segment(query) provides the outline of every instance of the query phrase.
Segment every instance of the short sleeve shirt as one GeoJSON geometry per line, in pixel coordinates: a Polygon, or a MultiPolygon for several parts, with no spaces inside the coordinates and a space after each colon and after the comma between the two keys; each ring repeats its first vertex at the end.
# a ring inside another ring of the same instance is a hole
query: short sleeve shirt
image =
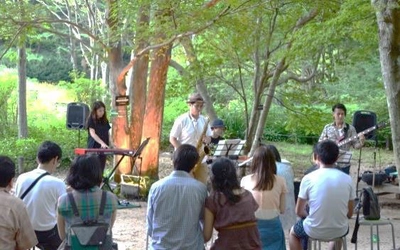
{"type": "Polygon", "coordinates": [[[25,206],[22,200],[18,198],[13,196],[7,192],[5,188],[0,188],[0,201],[1,199],[0,208],[0,249],[5,250],[28,249],[36,245],[37,241],[35,233],[32,226],[25,206]]]}
{"type": "Polygon", "coordinates": [[[214,224],[214,228],[218,229],[233,225],[238,224],[249,222],[254,222],[257,220],[254,213],[259,207],[252,195],[249,191],[245,190],[245,191],[241,196],[241,200],[234,204],[230,204],[226,198],[222,193],[218,192],[213,192],[208,198],[207,196],[205,207],[209,209],[214,215],[215,219],[214,224]]]}
{"type": "MultiPolygon", "coordinates": [[[[205,126],[207,122],[205,117],[201,115],[199,117],[197,120],[190,116],[188,112],[180,116],[176,119],[172,128],[170,132],[170,136],[175,138],[182,144],[188,144],[196,146],[200,138],[205,126]]],[[[207,136],[211,136],[212,132],[209,124],[206,133],[207,136]]]]}
{"type": "Polygon", "coordinates": [[[88,129],[88,143],[87,147],[90,148],[99,148],[102,146],[94,140],[91,136],[89,131],[89,127],[94,129],[97,136],[107,145],[109,145],[109,131],[111,127],[109,123],[100,123],[98,120],[97,122],[91,117],[89,117],[87,125],[88,129]]]}

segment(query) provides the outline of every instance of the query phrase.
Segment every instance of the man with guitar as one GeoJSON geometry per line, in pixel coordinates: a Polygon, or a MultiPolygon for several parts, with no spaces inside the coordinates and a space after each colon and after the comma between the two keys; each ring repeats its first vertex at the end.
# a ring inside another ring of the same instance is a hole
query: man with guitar
{"type": "MultiPolygon", "coordinates": [[[[346,106],[340,103],[336,103],[332,108],[332,111],[334,122],[326,125],[323,130],[319,139],[319,141],[327,140],[328,139],[336,142],[338,145],[341,153],[344,153],[350,150],[350,147],[354,147],[356,150],[364,146],[365,137],[363,133],[357,134],[356,129],[351,124],[345,123],[345,119],[347,111],[346,106]]],[[[350,170],[350,163],[342,163],[338,162],[337,165],[343,172],[349,174],[350,170]]]]}

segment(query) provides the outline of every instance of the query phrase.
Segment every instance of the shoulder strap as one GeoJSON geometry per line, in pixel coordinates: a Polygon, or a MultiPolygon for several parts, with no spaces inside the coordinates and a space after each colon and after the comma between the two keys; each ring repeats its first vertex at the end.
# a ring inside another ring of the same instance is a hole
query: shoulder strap
{"type": "MultiPolygon", "coordinates": [[[[71,205],[73,212],[73,213],[76,217],[80,217],[79,214],[79,212],[75,201],[73,196],[72,192],[68,192],[68,198],[71,204],[71,205]]],[[[106,198],[107,192],[104,190],[103,189],[102,194],[101,201],[99,211],[99,216],[103,216],[104,215],[104,211],[106,202],[106,198]]]]}
{"type": "Polygon", "coordinates": [[[344,132],[344,138],[347,138],[348,132],[350,127],[348,123],[345,123],[344,132]]]}
{"type": "Polygon", "coordinates": [[[31,190],[37,183],[40,179],[47,175],[50,175],[50,173],[46,172],[42,174],[33,181],[32,183],[27,189],[21,196],[20,199],[23,200],[24,198],[31,190]]]}
{"type": "Polygon", "coordinates": [[[74,198],[72,192],[68,192],[68,198],[71,204],[72,210],[73,210],[73,214],[77,217],[79,217],[79,212],[74,198]]]}

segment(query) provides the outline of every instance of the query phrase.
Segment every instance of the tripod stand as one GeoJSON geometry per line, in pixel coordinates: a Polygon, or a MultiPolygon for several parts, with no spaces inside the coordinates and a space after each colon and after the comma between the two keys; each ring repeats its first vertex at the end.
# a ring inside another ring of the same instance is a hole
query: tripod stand
{"type": "MultiPolygon", "coordinates": [[[[359,198],[358,194],[360,190],[358,189],[359,183],[362,179],[362,176],[360,176],[361,158],[362,151],[362,147],[361,146],[360,150],[358,162],[357,174],[356,191],[356,198],[359,198]]],[[[377,143],[377,138],[375,135],[375,138],[373,138],[375,141],[375,143],[373,155],[373,166],[372,181],[371,185],[374,186],[375,186],[375,179],[376,161],[376,157],[377,143]]]]}
{"type": "MultiPolygon", "coordinates": [[[[105,186],[111,191],[113,191],[109,183],[109,181],[112,176],[121,163],[125,156],[127,156],[131,157],[131,163],[133,166],[137,158],[138,159],[142,160],[142,158],[140,156],[143,151],[143,150],[148,143],[150,139],[150,137],[149,137],[144,140],[135,152],[132,154],[132,151],[123,150],[113,150],[119,152],[120,151],[119,154],[122,155],[122,156],[109,174],[109,175],[103,178],[103,182],[100,187],[101,188],[103,188],[105,186]]],[[[141,164],[140,162],[139,173],[140,175],[141,173],[141,164]]]]}

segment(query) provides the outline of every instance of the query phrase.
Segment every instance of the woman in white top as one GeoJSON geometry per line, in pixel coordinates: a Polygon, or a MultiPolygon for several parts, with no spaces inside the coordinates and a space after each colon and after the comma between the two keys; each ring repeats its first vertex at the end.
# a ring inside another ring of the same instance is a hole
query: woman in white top
{"type": "Polygon", "coordinates": [[[252,174],[243,177],[241,181],[241,186],[250,191],[258,204],[259,208],[255,213],[257,220],[258,218],[257,225],[260,233],[262,244],[262,249],[286,250],[285,239],[279,215],[284,213],[285,209],[285,194],[287,191],[285,179],[276,175],[277,169],[273,152],[265,146],[260,146],[254,153],[252,162],[250,168],[252,174]]]}

